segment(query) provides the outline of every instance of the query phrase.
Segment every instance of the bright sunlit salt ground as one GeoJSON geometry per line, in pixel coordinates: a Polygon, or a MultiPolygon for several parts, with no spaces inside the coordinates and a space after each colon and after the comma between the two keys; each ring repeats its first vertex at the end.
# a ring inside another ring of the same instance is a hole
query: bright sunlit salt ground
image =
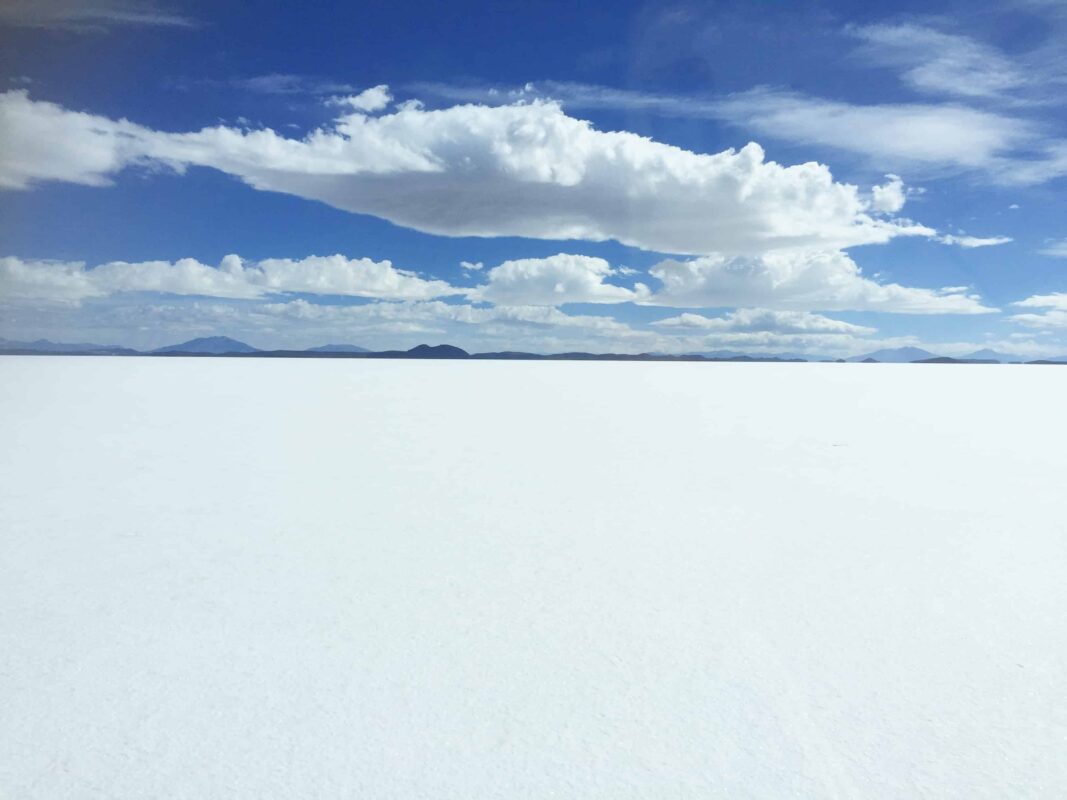
{"type": "Polygon", "coordinates": [[[1067,368],[998,366],[475,362],[8,357],[0,360],[0,796],[22,800],[74,798],[503,798],[1053,798],[1067,787],[1067,424],[1067,368]]]}

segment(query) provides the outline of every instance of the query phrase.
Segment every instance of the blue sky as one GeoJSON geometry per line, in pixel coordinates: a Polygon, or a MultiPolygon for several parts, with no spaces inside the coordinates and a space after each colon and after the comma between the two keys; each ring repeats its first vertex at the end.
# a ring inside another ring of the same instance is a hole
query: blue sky
{"type": "Polygon", "coordinates": [[[1031,358],[1067,354],[1067,135],[1063,99],[1067,85],[1067,4],[1025,0],[982,11],[971,4],[885,4],[619,3],[281,4],[46,0],[5,2],[0,16],[0,336],[156,346],[199,335],[227,334],[262,347],[304,347],[331,341],[381,348],[448,341],[471,349],[794,352],[838,356],[911,343],[953,355],[989,347],[1031,358]]]}

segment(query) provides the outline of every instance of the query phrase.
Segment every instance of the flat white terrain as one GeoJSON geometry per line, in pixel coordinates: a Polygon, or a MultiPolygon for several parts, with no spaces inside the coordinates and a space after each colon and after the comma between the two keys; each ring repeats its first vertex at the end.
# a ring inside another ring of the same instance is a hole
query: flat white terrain
{"type": "Polygon", "coordinates": [[[14,800],[84,798],[299,799],[311,798],[529,798],[1059,798],[1067,778],[1067,368],[999,366],[479,362],[11,357],[0,359],[0,796],[14,800]]]}

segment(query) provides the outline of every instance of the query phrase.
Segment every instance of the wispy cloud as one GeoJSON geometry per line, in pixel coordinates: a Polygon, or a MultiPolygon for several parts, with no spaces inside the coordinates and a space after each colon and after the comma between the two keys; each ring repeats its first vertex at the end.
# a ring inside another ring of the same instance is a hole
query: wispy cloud
{"type": "Polygon", "coordinates": [[[358,92],[358,88],[350,84],[312,76],[283,73],[271,73],[262,75],[233,79],[223,82],[234,88],[260,94],[283,95],[337,95],[358,92]]]}
{"type": "Polygon", "coordinates": [[[902,81],[921,93],[946,94],[972,98],[991,98],[1006,99],[1012,93],[1029,84],[1033,78],[1011,59],[995,48],[970,37],[921,25],[907,24],[879,24],[847,27],[846,32],[863,42],[857,53],[868,64],[899,69],[902,81]]]}
{"type": "Polygon", "coordinates": [[[1067,239],[1048,241],[1043,247],[1037,251],[1042,255],[1061,258],[1067,258],[1067,239]]]}
{"type": "Polygon", "coordinates": [[[582,110],[621,110],[633,112],[645,112],[667,117],[706,119],[719,119],[721,115],[719,100],[712,96],[678,95],[622,89],[600,85],[575,82],[545,81],[529,82],[521,86],[503,87],[473,83],[460,83],[456,84],[428,81],[408,83],[403,89],[409,92],[450,101],[496,105],[539,99],[548,99],[561,102],[565,107],[582,110]]]}
{"type": "Polygon", "coordinates": [[[985,238],[972,236],[964,234],[958,235],[947,234],[938,237],[936,240],[944,244],[955,245],[968,249],[996,246],[1012,242],[1013,238],[1004,236],[986,237],[985,238]]]}
{"type": "MultiPolygon", "coordinates": [[[[1011,106],[1063,104],[1061,88],[1067,80],[1067,61],[1064,56],[1064,36],[1056,17],[1046,17],[1044,41],[1037,46],[1011,53],[949,28],[911,22],[878,24],[846,27],[844,32],[862,42],[853,55],[866,65],[896,69],[902,82],[919,93],[951,96],[976,101],[986,101],[1011,106]]],[[[1015,4],[1022,10],[1043,15],[1046,10],[1035,4],[1015,4]]]]}
{"type": "Polygon", "coordinates": [[[146,0],[5,0],[0,6],[0,25],[22,27],[59,29],[80,32],[101,32],[122,26],[157,26],[187,28],[195,27],[199,24],[194,18],[146,0]]]}
{"type": "Polygon", "coordinates": [[[750,130],[792,142],[829,147],[861,154],[886,167],[926,165],[959,170],[980,170],[1003,182],[1026,182],[1021,174],[1013,171],[1016,159],[1048,146],[1037,123],[994,112],[953,104],[855,104],[770,89],[758,89],[726,98],[719,104],[723,117],[750,130]]]}

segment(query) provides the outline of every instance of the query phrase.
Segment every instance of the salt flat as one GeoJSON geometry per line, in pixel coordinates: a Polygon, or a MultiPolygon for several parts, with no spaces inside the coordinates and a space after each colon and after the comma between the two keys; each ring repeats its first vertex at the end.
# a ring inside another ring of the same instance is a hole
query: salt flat
{"type": "Polygon", "coordinates": [[[952,798],[1061,797],[1067,782],[1067,423],[1067,368],[993,366],[478,362],[14,357],[0,359],[0,792],[4,798],[710,798],[952,798]]]}

